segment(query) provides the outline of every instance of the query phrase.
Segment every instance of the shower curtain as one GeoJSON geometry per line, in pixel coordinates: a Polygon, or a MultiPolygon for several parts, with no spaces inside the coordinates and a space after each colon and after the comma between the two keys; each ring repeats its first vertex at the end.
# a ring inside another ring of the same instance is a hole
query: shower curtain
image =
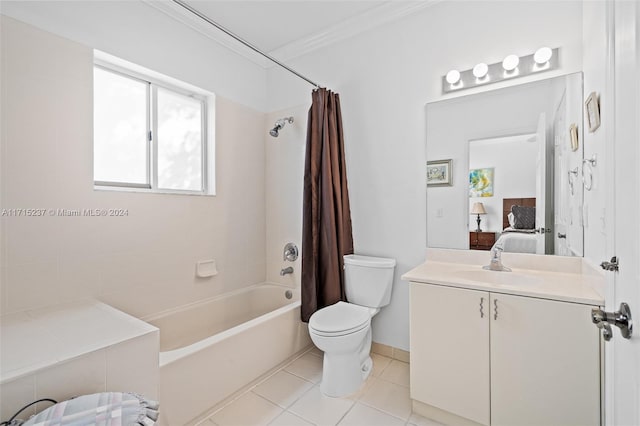
{"type": "Polygon", "coordinates": [[[307,322],[312,314],[317,310],[345,299],[343,280],[343,255],[353,253],[353,245],[351,221],[347,182],[342,122],[339,95],[320,87],[312,92],[312,105],[309,111],[308,120],[303,199],[302,271],[301,280],[301,320],[307,322]]]}

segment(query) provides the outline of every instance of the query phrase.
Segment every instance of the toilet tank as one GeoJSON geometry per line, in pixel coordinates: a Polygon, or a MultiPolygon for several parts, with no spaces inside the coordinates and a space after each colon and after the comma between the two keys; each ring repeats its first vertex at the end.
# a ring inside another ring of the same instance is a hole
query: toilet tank
{"type": "Polygon", "coordinates": [[[383,307],[390,303],[395,264],[395,259],[365,256],[359,255],[346,255],[344,258],[344,276],[345,290],[347,301],[357,305],[375,308],[383,307]]]}

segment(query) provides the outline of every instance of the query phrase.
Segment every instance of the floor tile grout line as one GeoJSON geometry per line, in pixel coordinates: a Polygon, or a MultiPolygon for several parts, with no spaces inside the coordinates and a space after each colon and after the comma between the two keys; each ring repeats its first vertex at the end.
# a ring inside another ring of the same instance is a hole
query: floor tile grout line
{"type": "Polygon", "coordinates": [[[384,413],[402,421],[407,422],[408,422],[411,416],[412,411],[410,411],[409,416],[405,419],[382,409],[383,408],[376,407],[365,401],[360,400],[359,402],[368,407],[384,413]]]}
{"type": "Polygon", "coordinates": [[[281,410],[281,412],[280,414],[287,409],[278,404],[261,395],[258,394],[252,390],[250,390],[245,393],[251,393],[255,396],[267,402],[272,405],[281,410]]]}
{"type": "Polygon", "coordinates": [[[285,371],[290,374],[298,378],[302,379],[306,381],[315,384],[313,385],[317,385],[321,382],[314,382],[311,380],[293,372],[288,370],[283,369],[282,371],[285,371]]]}
{"type": "MultiPolygon", "coordinates": [[[[312,421],[300,415],[290,411],[290,408],[298,402],[298,401],[315,387],[318,386],[319,388],[319,383],[317,384],[315,383],[300,377],[288,371],[284,371],[284,367],[277,372],[282,371],[292,375],[295,377],[300,378],[305,381],[311,384],[309,388],[282,410],[302,419],[307,422],[314,424],[312,421]]],[[[253,391],[252,388],[251,392],[277,406],[281,409],[283,407],[278,404],[267,399],[267,398],[260,395],[253,391]]]]}
{"type": "MultiPolygon", "coordinates": [[[[306,355],[309,354],[317,358],[322,358],[319,354],[314,353],[314,348],[312,347],[301,354],[279,369],[266,376],[264,379],[250,387],[206,418],[202,421],[207,421],[213,425],[217,425],[212,418],[216,414],[250,392],[254,395],[274,406],[281,410],[271,421],[275,420],[285,412],[312,424],[313,422],[298,414],[289,409],[316,386],[320,387],[320,384],[300,375],[286,369],[296,361],[306,355]],[[255,389],[281,372],[287,373],[306,382],[312,384],[309,388],[285,407],[255,392],[255,389]]],[[[357,404],[360,403],[365,406],[404,422],[406,426],[409,425],[411,414],[405,419],[361,400],[367,393],[366,391],[354,399],[347,398],[352,403],[349,408],[338,421],[336,425],[343,421],[346,416],[350,413],[357,404]]],[[[388,358],[389,360],[381,371],[375,376],[370,374],[370,379],[376,380],[379,379],[386,383],[406,388],[410,387],[389,380],[381,377],[384,372],[389,368],[394,361],[405,363],[402,361],[376,354],[381,357],[388,358]]]]}
{"type": "Polygon", "coordinates": [[[373,405],[366,403],[368,402],[362,401],[357,401],[362,404],[366,406],[379,412],[390,416],[401,421],[405,422],[405,424],[409,422],[411,417],[412,411],[410,412],[409,416],[405,419],[382,409],[373,405]]]}
{"type": "Polygon", "coordinates": [[[304,392],[292,402],[285,407],[275,402],[270,400],[262,395],[258,394],[252,390],[249,392],[251,392],[260,397],[275,405],[280,408],[281,408],[286,411],[292,406],[303,396],[315,386],[312,382],[312,386],[304,392]]]}
{"type": "Polygon", "coordinates": [[[285,412],[293,416],[306,422],[315,426],[316,424],[305,418],[287,409],[283,412],[285,412]]]}
{"type": "MultiPolygon", "coordinates": [[[[309,350],[304,352],[284,366],[279,369],[268,376],[263,380],[249,388],[232,400],[217,410],[205,419],[215,424],[212,417],[228,406],[235,402],[243,396],[250,392],[273,405],[283,410],[279,415],[281,415],[283,411],[288,411],[296,402],[316,386],[319,386],[319,384],[298,375],[290,371],[286,370],[287,367],[300,358],[309,353],[314,349],[310,348],[309,350]],[[308,390],[304,392],[290,404],[284,408],[278,404],[266,398],[254,391],[256,387],[264,383],[280,372],[284,372],[290,374],[307,382],[312,385],[308,390]]],[[[308,422],[313,423],[308,420],[290,411],[290,413],[308,422]]]]}
{"type": "MultiPolygon", "coordinates": [[[[384,381],[388,383],[391,383],[402,387],[409,388],[410,388],[410,384],[406,385],[399,383],[394,382],[388,379],[382,377],[382,373],[384,372],[380,372],[379,374],[375,376],[371,375],[371,376],[384,381]]],[[[386,367],[385,369],[382,371],[386,371],[386,367]]]]}
{"type": "Polygon", "coordinates": [[[286,410],[287,411],[288,411],[292,414],[310,423],[315,425],[315,423],[309,419],[305,417],[290,410],[293,406],[294,405],[308,393],[312,391],[314,387],[318,386],[319,388],[319,384],[315,384],[312,386],[306,391],[297,398],[286,410]]]}
{"type": "MultiPolygon", "coordinates": [[[[269,421],[269,424],[284,412],[287,410],[285,409],[280,406],[256,393],[251,390],[247,390],[247,391],[242,393],[236,400],[243,396],[247,395],[248,393],[252,393],[253,395],[254,396],[259,398],[265,401],[279,409],[280,411],[274,418],[269,421]]],[[[217,423],[211,419],[211,416],[206,419],[215,425],[217,425],[217,423]]],[[[221,410],[217,410],[216,413],[220,411],[221,410]]],[[[260,426],[258,425],[251,425],[254,426],[260,426]]],[[[225,407],[227,406],[226,404],[225,407]]]]}
{"type": "Polygon", "coordinates": [[[377,376],[376,378],[381,380],[387,383],[393,384],[404,388],[410,389],[410,385],[406,385],[390,381],[390,380],[382,378],[383,377],[377,376]]]}
{"type": "MultiPolygon", "coordinates": [[[[285,368],[306,354],[313,350],[313,347],[309,348],[309,349],[293,359],[288,363],[277,370],[268,375],[264,379],[250,387],[246,389],[241,393],[234,398],[229,401],[209,415],[203,420],[209,420],[214,423],[215,423],[211,418],[222,410],[235,402],[243,396],[274,376],[276,374],[281,371],[285,371],[285,368]]],[[[286,372],[309,382],[311,382],[304,378],[298,376],[293,373],[286,371],[286,372]]],[[[256,393],[253,393],[259,396],[261,396],[256,393]]]]}
{"type": "Polygon", "coordinates": [[[381,357],[388,358],[389,360],[388,364],[387,362],[386,364],[378,374],[378,376],[382,375],[385,370],[390,366],[393,360],[393,358],[390,358],[383,355],[377,354],[375,354],[381,357]]]}
{"type": "Polygon", "coordinates": [[[282,370],[287,372],[288,373],[307,381],[315,384],[319,384],[319,382],[313,382],[313,381],[287,369],[291,364],[303,356],[310,352],[311,351],[307,351],[299,357],[293,360],[289,363],[286,365],[282,367],[282,370]]]}
{"type": "Polygon", "coordinates": [[[357,402],[358,401],[352,401],[352,405],[349,408],[344,414],[338,421],[335,425],[336,426],[338,426],[344,419],[348,414],[348,413],[352,411],[352,410],[355,406],[357,402]]]}

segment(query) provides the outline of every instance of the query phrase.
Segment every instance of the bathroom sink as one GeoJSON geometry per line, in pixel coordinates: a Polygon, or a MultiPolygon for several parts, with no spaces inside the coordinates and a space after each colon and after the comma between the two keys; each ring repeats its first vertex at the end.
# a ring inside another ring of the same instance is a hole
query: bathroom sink
{"type": "Polygon", "coordinates": [[[478,268],[479,269],[467,270],[460,270],[452,272],[452,277],[457,277],[464,280],[500,285],[533,285],[541,282],[541,278],[514,272],[491,271],[478,268]]]}

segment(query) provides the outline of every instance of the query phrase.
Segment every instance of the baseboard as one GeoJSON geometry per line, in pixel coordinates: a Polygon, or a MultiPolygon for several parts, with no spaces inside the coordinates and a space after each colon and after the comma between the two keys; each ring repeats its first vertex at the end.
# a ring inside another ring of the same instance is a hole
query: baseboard
{"type": "Polygon", "coordinates": [[[371,351],[374,353],[394,359],[404,362],[410,363],[410,352],[384,344],[373,342],[371,351]]]}

